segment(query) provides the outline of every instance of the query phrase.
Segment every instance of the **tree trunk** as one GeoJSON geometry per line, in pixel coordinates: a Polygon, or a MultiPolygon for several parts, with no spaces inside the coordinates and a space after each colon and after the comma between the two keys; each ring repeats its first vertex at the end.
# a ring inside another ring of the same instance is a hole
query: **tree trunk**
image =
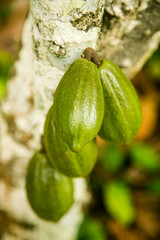
{"type": "Polygon", "coordinates": [[[51,1],[49,0],[40,0],[38,1],[30,0],[30,12],[25,24],[22,36],[22,48],[19,55],[19,59],[15,64],[16,75],[9,82],[7,96],[1,107],[0,117],[0,232],[0,239],[5,240],[17,239],[48,240],[52,239],[61,240],[74,240],[83,215],[82,210],[83,205],[89,202],[91,197],[88,191],[85,180],[80,178],[75,180],[75,203],[69,212],[56,224],[46,222],[38,218],[31,209],[26,199],[25,188],[25,173],[27,164],[33,153],[41,147],[41,137],[46,114],[52,103],[54,92],[61,77],[70,64],[82,54],[83,50],[87,47],[91,47],[98,50],[99,56],[105,58],[112,60],[123,69],[129,77],[133,76],[143,65],[146,60],[157,47],[160,39],[160,27],[159,23],[160,15],[160,1],[154,1],[112,0],[108,1],[100,0],[85,1],[81,0],[76,1],[60,0],[51,1]]]}

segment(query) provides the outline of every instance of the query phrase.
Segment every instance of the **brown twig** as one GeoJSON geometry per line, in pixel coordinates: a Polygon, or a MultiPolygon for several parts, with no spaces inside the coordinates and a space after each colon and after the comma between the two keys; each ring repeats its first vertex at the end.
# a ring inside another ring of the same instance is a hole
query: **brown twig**
{"type": "Polygon", "coordinates": [[[89,47],[87,48],[83,51],[84,58],[89,61],[91,61],[97,65],[98,66],[102,65],[101,64],[101,63],[98,56],[94,50],[93,48],[89,47]]]}

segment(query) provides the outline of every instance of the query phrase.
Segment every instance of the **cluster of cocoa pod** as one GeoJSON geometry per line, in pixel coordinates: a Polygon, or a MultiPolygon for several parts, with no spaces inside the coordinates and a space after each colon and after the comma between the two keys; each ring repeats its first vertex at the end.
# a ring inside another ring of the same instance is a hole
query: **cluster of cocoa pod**
{"type": "Polygon", "coordinates": [[[44,219],[52,221],[58,221],[69,209],[73,202],[73,185],[72,178],[77,177],[85,177],[91,172],[96,162],[98,151],[95,138],[97,134],[105,140],[117,143],[126,144],[130,143],[137,133],[141,125],[142,117],[140,103],[136,92],[131,83],[120,69],[112,62],[108,60],[101,60],[101,64],[98,68],[96,64],[86,59],[81,58],[74,61],[65,73],[60,81],[55,93],[53,104],[49,110],[45,122],[43,140],[44,141],[45,153],[39,151],[32,157],[27,170],[26,184],[27,194],[30,203],[37,215],[44,219]]]}

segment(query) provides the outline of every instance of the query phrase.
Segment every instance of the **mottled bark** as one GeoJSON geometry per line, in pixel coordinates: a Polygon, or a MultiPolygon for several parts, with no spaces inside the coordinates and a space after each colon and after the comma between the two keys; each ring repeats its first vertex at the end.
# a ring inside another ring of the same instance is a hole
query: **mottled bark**
{"type": "Polygon", "coordinates": [[[105,0],[105,8],[103,25],[102,32],[100,40],[100,46],[99,55],[103,58],[107,58],[111,60],[121,67],[128,77],[133,77],[143,66],[147,59],[148,59],[158,46],[160,41],[160,1],[158,0],[152,1],[154,0],[120,0],[122,1],[116,0],[105,0]]]}

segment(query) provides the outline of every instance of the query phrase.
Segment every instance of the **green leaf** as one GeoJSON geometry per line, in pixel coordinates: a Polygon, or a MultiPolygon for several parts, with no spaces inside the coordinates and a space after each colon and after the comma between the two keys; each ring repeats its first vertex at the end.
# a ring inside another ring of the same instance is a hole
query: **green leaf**
{"type": "Polygon", "coordinates": [[[157,153],[150,147],[146,145],[142,144],[140,145],[136,145],[132,148],[130,152],[131,158],[133,162],[134,165],[141,170],[149,172],[153,172],[157,170],[159,165],[158,162],[159,157],[157,153]]]}
{"type": "Polygon", "coordinates": [[[11,12],[11,8],[9,3],[5,3],[4,5],[3,3],[1,7],[0,5],[0,28],[4,22],[11,12]]]}
{"type": "Polygon", "coordinates": [[[160,179],[155,179],[157,180],[152,180],[154,181],[150,182],[148,188],[149,192],[153,192],[152,193],[160,195],[160,179]]]}
{"type": "Polygon", "coordinates": [[[104,154],[101,159],[101,163],[104,169],[105,169],[110,172],[115,172],[121,169],[123,165],[124,161],[124,155],[122,151],[118,148],[118,146],[111,144],[109,146],[108,144],[106,151],[105,150],[104,154]]]}
{"type": "Polygon", "coordinates": [[[132,202],[131,193],[129,188],[126,183],[119,181],[115,181],[117,182],[112,182],[104,186],[104,199],[103,197],[105,207],[108,212],[109,212],[111,216],[119,222],[124,225],[127,225],[133,222],[135,216],[134,207],[132,202]]]}
{"type": "Polygon", "coordinates": [[[144,68],[152,81],[160,81],[160,66],[159,68],[160,64],[160,47],[158,50],[154,52],[151,58],[149,59],[144,68]]]}
{"type": "Polygon", "coordinates": [[[6,93],[6,82],[4,78],[0,77],[0,103],[2,99],[5,95],[6,93]]]}
{"type": "Polygon", "coordinates": [[[78,235],[77,240],[107,240],[106,235],[102,226],[100,222],[92,219],[88,217],[85,217],[80,227],[78,235]]]}
{"type": "Polygon", "coordinates": [[[1,51],[0,54],[0,103],[1,101],[5,95],[6,93],[7,86],[7,82],[11,66],[12,66],[13,61],[12,57],[9,53],[5,51],[1,51]]]}
{"type": "Polygon", "coordinates": [[[102,185],[101,184],[100,180],[94,176],[93,178],[90,174],[90,179],[89,177],[90,181],[89,184],[94,194],[95,193],[99,195],[101,192],[102,185]]]}
{"type": "Polygon", "coordinates": [[[13,62],[12,56],[7,52],[5,51],[1,51],[0,54],[0,76],[4,78],[5,79],[9,78],[8,77],[9,72],[12,64],[13,62]]]}

